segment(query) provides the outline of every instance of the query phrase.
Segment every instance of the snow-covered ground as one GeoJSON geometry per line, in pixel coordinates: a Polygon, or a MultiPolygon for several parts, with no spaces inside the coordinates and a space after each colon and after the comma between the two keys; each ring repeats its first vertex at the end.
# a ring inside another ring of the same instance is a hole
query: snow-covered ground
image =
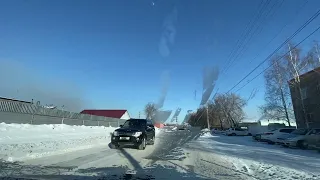
{"type": "Polygon", "coordinates": [[[40,125],[18,124],[10,124],[0,123],[0,159],[11,161],[15,161],[52,155],[61,154],[78,150],[90,148],[96,146],[105,145],[110,142],[110,133],[114,131],[115,127],[93,126],[73,126],[61,124],[49,125],[40,125]]]}
{"type": "MultiPolygon", "coordinates": [[[[10,124],[0,123],[0,158],[9,161],[19,161],[61,154],[90,148],[100,146],[107,146],[110,142],[110,135],[116,128],[112,127],[96,126],[74,126],[62,124],[37,125],[23,124],[10,124]]],[[[160,132],[156,127],[156,135],[160,132]]]]}
{"type": "Polygon", "coordinates": [[[232,137],[220,135],[212,135],[209,133],[205,133],[196,141],[188,143],[184,149],[187,152],[195,155],[198,169],[199,173],[212,177],[216,177],[217,173],[217,167],[222,169],[218,170],[219,175],[223,171],[225,171],[225,175],[232,177],[239,176],[239,178],[260,179],[268,179],[272,180],[279,179],[320,179],[320,154],[315,151],[309,151],[297,149],[290,149],[275,145],[271,145],[253,141],[251,137],[232,137]]]}
{"type": "Polygon", "coordinates": [[[284,148],[280,146],[267,144],[253,141],[251,137],[239,137],[219,135],[212,135],[208,132],[194,129],[190,131],[174,131],[170,128],[156,129],[156,138],[155,145],[148,145],[146,149],[142,151],[134,148],[113,149],[109,148],[110,134],[115,128],[56,125],[22,125],[0,124],[0,155],[7,160],[20,160],[24,162],[0,162],[0,176],[38,175],[35,177],[45,179],[49,177],[72,179],[103,177],[119,179],[118,175],[125,175],[127,170],[133,170],[137,172],[136,177],[142,177],[160,179],[223,179],[227,180],[232,179],[242,180],[255,179],[268,179],[272,180],[283,179],[320,179],[320,153],[314,151],[284,148]]]}

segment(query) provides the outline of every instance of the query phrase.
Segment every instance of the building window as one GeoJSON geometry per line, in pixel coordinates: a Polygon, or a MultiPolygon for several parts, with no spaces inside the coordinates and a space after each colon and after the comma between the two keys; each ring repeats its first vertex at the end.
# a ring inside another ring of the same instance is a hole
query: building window
{"type": "Polygon", "coordinates": [[[301,96],[302,100],[306,99],[307,97],[307,88],[301,88],[301,96]]]}

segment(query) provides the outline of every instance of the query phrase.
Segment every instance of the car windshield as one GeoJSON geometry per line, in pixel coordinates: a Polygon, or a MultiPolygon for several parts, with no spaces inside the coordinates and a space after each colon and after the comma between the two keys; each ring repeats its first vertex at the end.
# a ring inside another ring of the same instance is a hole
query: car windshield
{"type": "Polygon", "coordinates": [[[145,125],[146,123],[144,121],[138,120],[129,120],[125,122],[122,127],[125,128],[139,128],[145,125]]]}
{"type": "Polygon", "coordinates": [[[291,134],[300,135],[304,135],[310,130],[306,129],[297,129],[292,132],[291,133],[291,134]]]}
{"type": "Polygon", "coordinates": [[[0,178],[19,179],[30,176],[37,179],[126,179],[150,179],[226,179],[236,180],[259,179],[320,179],[320,153],[300,150],[318,147],[319,131],[311,131],[320,126],[320,0],[0,0],[0,178]],[[285,149],[281,144],[287,137],[301,140],[290,144],[295,148],[285,149]],[[105,177],[109,172],[123,175],[119,177],[105,177]],[[292,131],[297,129],[310,128],[310,134],[299,136],[307,132],[302,130],[292,131]]]}

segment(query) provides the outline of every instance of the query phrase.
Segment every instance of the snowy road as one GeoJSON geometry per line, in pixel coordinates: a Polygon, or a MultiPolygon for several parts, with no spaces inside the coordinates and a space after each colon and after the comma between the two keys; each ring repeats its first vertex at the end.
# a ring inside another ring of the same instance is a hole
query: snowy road
{"type": "Polygon", "coordinates": [[[184,144],[199,137],[200,129],[192,129],[192,131],[172,131],[165,129],[157,135],[155,146],[150,145],[144,150],[139,150],[132,148],[111,149],[110,146],[100,146],[68,153],[33,159],[25,160],[22,162],[3,162],[2,164],[1,175],[44,179],[57,178],[65,178],[76,179],[83,178],[87,179],[95,176],[99,176],[108,179],[118,179],[121,177],[126,176],[127,172],[134,170],[136,173],[135,178],[145,178],[156,177],[156,179],[167,179],[168,174],[170,174],[171,178],[180,179],[186,175],[192,179],[196,178],[197,174],[186,174],[182,167],[181,171],[173,166],[177,166],[173,163],[165,164],[171,160],[174,161],[180,161],[186,158],[184,153],[181,148],[184,144]]]}
{"type": "Polygon", "coordinates": [[[266,179],[274,180],[281,179],[320,179],[320,156],[317,152],[292,149],[286,149],[278,146],[274,146],[252,141],[251,137],[243,137],[213,136],[209,134],[201,134],[200,129],[192,129],[192,131],[178,131],[167,129],[163,129],[157,134],[156,143],[152,146],[149,145],[145,150],[139,150],[131,148],[112,149],[106,144],[62,154],[58,154],[45,157],[29,159],[22,162],[11,162],[3,161],[0,165],[0,176],[5,176],[44,179],[174,179],[220,179],[225,180],[229,179],[246,180],[251,179],[255,180],[266,179]],[[134,171],[135,175],[128,175],[134,171]]]}

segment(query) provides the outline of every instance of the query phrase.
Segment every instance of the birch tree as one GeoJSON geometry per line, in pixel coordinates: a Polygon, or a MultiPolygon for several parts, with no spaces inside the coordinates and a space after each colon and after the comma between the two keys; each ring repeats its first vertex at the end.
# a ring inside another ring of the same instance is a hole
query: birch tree
{"type": "Polygon", "coordinates": [[[305,58],[301,56],[301,49],[299,49],[295,47],[291,44],[289,42],[288,47],[288,49],[289,53],[287,53],[284,59],[286,60],[287,64],[287,71],[291,74],[289,75],[293,78],[292,81],[288,81],[290,85],[294,88],[298,95],[297,99],[303,112],[303,116],[306,127],[309,128],[309,124],[303,98],[302,97],[301,82],[300,75],[307,71],[310,66],[311,63],[310,58],[305,58]]]}
{"type": "Polygon", "coordinates": [[[286,70],[286,66],[283,62],[279,60],[279,56],[274,56],[269,62],[271,66],[264,74],[266,90],[265,93],[265,104],[260,107],[261,114],[267,119],[280,120],[285,120],[291,127],[291,122],[293,118],[293,111],[292,107],[290,94],[287,82],[289,79],[289,75],[286,70]]]}

